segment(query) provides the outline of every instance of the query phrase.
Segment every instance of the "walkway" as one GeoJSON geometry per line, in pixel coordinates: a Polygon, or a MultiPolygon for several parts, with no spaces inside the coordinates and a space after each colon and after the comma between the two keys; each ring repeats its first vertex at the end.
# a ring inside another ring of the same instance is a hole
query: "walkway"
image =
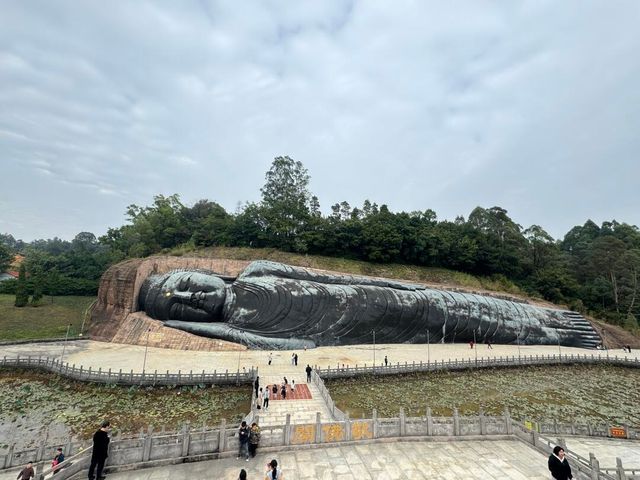
{"type": "Polygon", "coordinates": [[[320,395],[317,387],[312,383],[306,383],[306,373],[304,369],[306,365],[293,366],[289,365],[268,365],[260,367],[260,384],[263,388],[267,385],[278,385],[278,398],[280,399],[280,386],[285,376],[289,383],[293,380],[297,386],[307,387],[311,395],[311,399],[292,399],[290,389],[286,400],[270,400],[268,411],[259,410],[259,424],[263,426],[284,425],[286,421],[286,415],[291,414],[291,423],[314,423],[316,419],[316,412],[320,412],[322,421],[332,421],[331,415],[320,395]]]}
{"type": "Polygon", "coordinates": [[[633,441],[621,439],[565,436],[564,438],[568,449],[585,458],[589,458],[589,452],[593,452],[596,456],[599,462],[601,468],[616,468],[616,457],[620,457],[623,461],[623,465],[625,469],[640,469],[640,441],[633,441]]]}
{"type": "MultiPolygon", "coordinates": [[[[333,347],[321,347],[305,351],[296,351],[299,355],[299,363],[296,372],[302,372],[307,364],[325,367],[346,364],[371,365],[375,354],[376,364],[381,365],[386,355],[390,363],[419,362],[474,358],[507,356],[532,355],[574,354],[638,358],[639,351],[635,350],[630,354],[617,350],[604,351],[552,346],[534,346],[496,345],[490,350],[483,344],[471,350],[468,344],[436,344],[428,346],[423,344],[375,345],[375,353],[372,345],[333,347]]],[[[268,351],[208,352],[174,350],[148,347],[145,371],[162,371],[202,372],[203,368],[206,372],[227,370],[231,372],[257,365],[261,374],[284,376],[290,367],[291,351],[274,351],[272,365],[268,366],[268,351]]],[[[68,342],[63,360],[79,366],[128,371],[141,371],[145,360],[145,347],[92,341],[68,342]]],[[[63,342],[0,346],[0,356],[39,355],[61,358],[63,349],[63,342]]]]}
{"type": "Polygon", "coordinates": [[[241,468],[247,469],[249,480],[263,480],[266,462],[274,458],[282,465],[285,480],[307,479],[311,480],[334,479],[338,480],[391,479],[470,480],[545,480],[549,478],[545,457],[520,441],[499,441],[425,442],[400,442],[321,448],[258,454],[256,458],[246,462],[234,458],[111,474],[108,480],[167,480],[177,478],[203,479],[216,478],[236,480],[241,468]]]}

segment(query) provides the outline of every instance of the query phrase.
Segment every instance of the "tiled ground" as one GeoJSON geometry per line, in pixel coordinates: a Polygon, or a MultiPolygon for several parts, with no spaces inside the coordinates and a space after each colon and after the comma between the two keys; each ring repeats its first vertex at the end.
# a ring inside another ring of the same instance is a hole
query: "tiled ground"
{"type": "Polygon", "coordinates": [[[218,478],[236,480],[241,468],[246,468],[250,480],[263,479],[266,463],[275,457],[282,466],[285,480],[313,480],[317,479],[358,480],[374,479],[387,480],[401,479],[462,480],[547,480],[549,476],[545,457],[520,442],[514,441],[470,441],[466,442],[399,442],[323,448],[265,454],[260,453],[248,462],[235,458],[112,474],[108,476],[109,480],[159,480],[179,478],[200,479],[218,478]]]}

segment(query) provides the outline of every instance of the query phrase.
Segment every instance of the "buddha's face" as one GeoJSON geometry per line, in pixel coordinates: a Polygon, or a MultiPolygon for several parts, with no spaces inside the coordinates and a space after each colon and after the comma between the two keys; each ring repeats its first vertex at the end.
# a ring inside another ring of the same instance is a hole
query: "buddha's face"
{"type": "Polygon", "coordinates": [[[151,317],[162,320],[207,321],[218,321],[222,319],[222,310],[226,295],[225,282],[215,275],[198,272],[184,272],[172,272],[163,276],[150,277],[144,282],[140,297],[140,305],[151,317]]]}

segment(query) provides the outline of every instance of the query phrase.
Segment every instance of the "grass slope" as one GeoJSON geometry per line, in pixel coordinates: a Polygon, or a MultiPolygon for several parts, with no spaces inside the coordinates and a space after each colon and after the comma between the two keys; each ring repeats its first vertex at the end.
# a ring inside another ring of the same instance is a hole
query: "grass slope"
{"type": "Polygon", "coordinates": [[[84,314],[95,298],[82,296],[44,297],[40,306],[36,307],[29,306],[18,308],[14,306],[15,295],[0,294],[0,341],[47,338],[54,337],[65,337],[68,324],[71,324],[70,335],[77,335],[80,331],[84,314]]]}

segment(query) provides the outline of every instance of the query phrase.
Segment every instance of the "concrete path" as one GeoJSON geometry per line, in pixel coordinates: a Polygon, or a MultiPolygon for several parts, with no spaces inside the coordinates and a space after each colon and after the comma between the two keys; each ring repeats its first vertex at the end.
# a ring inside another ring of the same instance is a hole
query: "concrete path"
{"type": "MultiPolygon", "coordinates": [[[[110,475],[110,480],[127,479],[214,478],[236,479],[240,468],[247,468],[250,479],[263,479],[265,462],[276,457],[284,467],[288,479],[378,479],[547,479],[546,458],[518,441],[455,442],[404,442],[320,448],[264,454],[247,463],[229,459],[121,473],[110,475]]],[[[282,424],[287,413],[291,414],[293,423],[315,422],[316,412],[321,412],[322,420],[329,420],[330,416],[315,386],[306,382],[305,368],[307,364],[324,366],[372,364],[374,353],[373,345],[343,347],[323,347],[307,351],[297,351],[299,358],[298,366],[291,365],[291,351],[274,351],[272,365],[268,365],[269,352],[259,351],[224,352],[198,352],[148,348],[145,371],[219,371],[258,367],[262,386],[275,383],[280,384],[285,376],[299,385],[307,384],[312,399],[270,401],[269,411],[260,411],[260,424],[264,426],[282,424]]],[[[627,354],[619,350],[606,352],[554,346],[518,346],[495,345],[492,351],[483,345],[472,351],[467,344],[438,344],[431,345],[375,345],[376,364],[380,365],[386,355],[390,363],[474,358],[527,355],[577,354],[637,358],[638,352],[627,354]]],[[[66,343],[64,360],[79,366],[128,371],[141,371],[145,353],[145,347],[88,341],[66,343]]],[[[603,467],[615,466],[615,457],[623,457],[625,468],[640,468],[640,443],[603,439],[567,437],[568,447],[586,458],[589,451],[595,452],[603,467]]],[[[0,347],[0,356],[41,356],[62,357],[63,343],[29,344],[0,347]]],[[[15,478],[16,473],[0,474],[0,480],[15,478]]]]}
{"type": "Polygon", "coordinates": [[[266,463],[274,457],[282,467],[285,479],[332,480],[396,479],[465,480],[545,480],[549,478],[545,457],[521,442],[515,441],[465,441],[461,442],[400,442],[321,448],[263,454],[258,451],[256,458],[246,462],[235,458],[110,474],[108,480],[165,480],[177,478],[202,479],[216,478],[236,480],[241,468],[246,469],[250,480],[263,480],[266,463]]]}
{"type": "MultiPolygon", "coordinates": [[[[258,365],[261,374],[283,376],[289,370],[292,351],[273,351],[273,365],[268,365],[269,351],[209,352],[174,350],[148,347],[145,371],[166,371],[199,372],[226,371],[234,372],[240,369],[258,365]]],[[[521,355],[534,355],[577,354],[638,358],[640,352],[635,350],[630,354],[617,350],[604,351],[552,346],[532,346],[494,345],[490,351],[484,344],[472,350],[467,344],[437,344],[428,346],[423,344],[375,345],[376,365],[382,365],[385,355],[393,363],[437,361],[453,359],[470,359],[486,357],[509,357],[521,355]]],[[[79,366],[127,371],[142,371],[145,355],[145,347],[92,341],[68,342],[63,360],[79,366]]],[[[341,365],[369,365],[373,364],[374,350],[372,345],[359,345],[338,347],[321,347],[305,351],[298,350],[299,360],[296,372],[303,372],[307,364],[323,367],[341,365]]],[[[63,349],[63,342],[14,345],[0,347],[0,356],[39,355],[61,358],[63,349]]]]}
{"type": "Polygon", "coordinates": [[[569,436],[564,438],[567,444],[567,448],[585,458],[589,458],[589,452],[593,452],[596,456],[600,464],[601,468],[616,468],[616,457],[622,458],[624,469],[640,469],[640,441],[635,441],[620,439],[585,437],[575,437],[569,436]]]}

